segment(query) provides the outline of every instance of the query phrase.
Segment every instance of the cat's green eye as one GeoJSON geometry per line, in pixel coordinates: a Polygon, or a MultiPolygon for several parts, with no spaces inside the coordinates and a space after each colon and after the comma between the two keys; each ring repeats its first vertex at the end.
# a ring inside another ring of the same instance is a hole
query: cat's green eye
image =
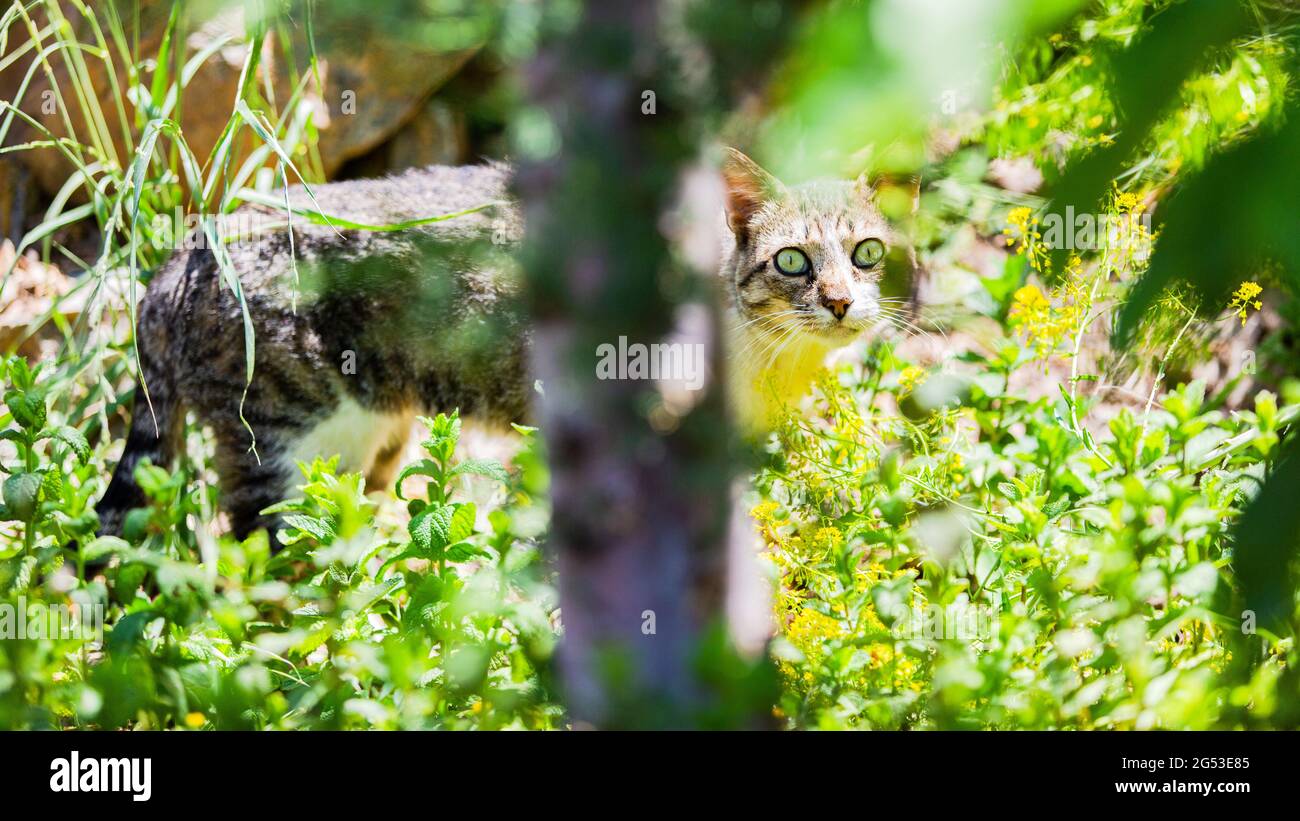
{"type": "Polygon", "coordinates": [[[774,259],[775,266],[783,274],[793,276],[807,274],[811,268],[810,261],[804,252],[796,248],[784,248],[777,253],[774,259]]]}
{"type": "Polygon", "coordinates": [[[852,258],[853,264],[860,268],[869,268],[878,264],[883,258],[885,254],[885,246],[879,239],[871,238],[859,243],[854,250],[852,258]]]}

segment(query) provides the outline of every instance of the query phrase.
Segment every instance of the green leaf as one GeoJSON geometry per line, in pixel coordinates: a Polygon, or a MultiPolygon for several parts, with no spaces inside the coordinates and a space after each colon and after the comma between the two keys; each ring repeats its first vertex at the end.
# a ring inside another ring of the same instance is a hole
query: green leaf
{"type": "Polygon", "coordinates": [[[82,551],[83,558],[87,561],[95,561],[105,556],[120,553],[130,553],[133,548],[124,540],[115,536],[100,536],[85,545],[82,551]]]}
{"type": "Polygon", "coordinates": [[[442,468],[436,463],[429,459],[423,459],[406,466],[399,474],[395,484],[395,491],[398,498],[403,500],[407,499],[402,493],[402,487],[404,480],[410,476],[419,475],[426,476],[436,481],[440,481],[442,477],[442,468]]]}
{"type": "Polygon", "coordinates": [[[41,475],[41,492],[40,497],[48,501],[62,498],[64,485],[62,475],[57,469],[45,469],[41,475]]]}
{"type": "Polygon", "coordinates": [[[117,654],[127,652],[136,644],[142,640],[145,629],[150,621],[158,617],[158,613],[150,609],[131,613],[121,618],[113,627],[108,636],[107,643],[110,654],[117,654]]]}
{"type": "Polygon", "coordinates": [[[52,439],[63,443],[74,453],[81,464],[86,464],[90,458],[91,452],[90,446],[82,433],[74,427],[68,426],[62,426],[53,430],[42,432],[41,439],[52,439]]]}
{"type": "Polygon", "coordinates": [[[391,565],[399,561],[412,558],[421,559],[429,559],[431,558],[426,551],[418,546],[412,546],[388,559],[381,566],[379,570],[381,574],[391,565]]]}
{"type": "Polygon", "coordinates": [[[463,541],[454,544],[447,548],[447,557],[450,561],[457,562],[465,562],[472,558],[484,556],[488,555],[487,552],[469,542],[463,541]]]}
{"type": "Polygon", "coordinates": [[[456,465],[451,471],[450,475],[455,476],[463,474],[471,474],[491,478],[503,483],[509,483],[509,474],[499,461],[492,459],[468,459],[456,465]]]}
{"type": "Polygon", "coordinates": [[[11,476],[3,484],[3,499],[10,516],[18,520],[29,521],[34,514],[42,484],[42,473],[22,473],[11,476]]]}
{"type": "Polygon", "coordinates": [[[1043,513],[1050,519],[1055,518],[1069,509],[1072,500],[1067,496],[1061,496],[1054,501],[1048,504],[1043,507],[1043,513]]]}
{"type": "Polygon", "coordinates": [[[421,549],[430,553],[443,548],[448,544],[452,518],[452,508],[446,505],[429,505],[408,523],[408,530],[413,540],[421,549]]]}
{"type": "Polygon", "coordinates": [[[29,430],[38,430],[44,426],[46,419],[46,409],[44,391],[38,387],[28,391],[10,391],[5,396],[5,400],[16,422],[21,426],[29,430]]]}
{"type": "Polygon", "coordinates": [[[329,544],[337,538],[337,533],[332,523],[317,517],[296,514],[284,516],[283,522],[286,526],[295,528],[308,534],[322,544],[329,544]]]}
{"type": "Polygon", "coordinates": [[[476,518],[476,506],[472,503],[464,503],[456,506],[449,525],[447,540],[452,543],[461,541],[473,535],[476,518]]]}

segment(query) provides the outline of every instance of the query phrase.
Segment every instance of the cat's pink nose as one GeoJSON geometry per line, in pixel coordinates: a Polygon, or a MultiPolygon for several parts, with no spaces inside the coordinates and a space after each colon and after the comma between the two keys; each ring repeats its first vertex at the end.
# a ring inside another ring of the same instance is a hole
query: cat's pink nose
{"type": "Polygon", "coordinates": [[[834,299],[824,299],[824,304],[833,314],[837,320],[842,320],[847,313],[853,302],[852,298],[834,299]]]}

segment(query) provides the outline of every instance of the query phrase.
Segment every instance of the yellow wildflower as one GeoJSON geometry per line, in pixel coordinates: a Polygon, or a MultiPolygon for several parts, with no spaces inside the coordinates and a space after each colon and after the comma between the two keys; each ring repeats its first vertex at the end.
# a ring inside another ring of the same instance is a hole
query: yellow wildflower
{"type": "Polygon", "coordinates": [[[833,551],[843,542],[843,535],[836,527],[823,527],[818,529],[813,535],[812,540],[812,544],[814,548],[825,553],[833,551]]]}
{"type": "Polygon", "coordinates": [[[1010,317],[1022,323],[1038,321],[1043,318],[1050,312],[1051,306],[1050,300],[1046,296],[1038,287],[1031,283],[1020,288],[1014,293],[1012,306],[1010,310],[1010,317]]]}
{"type": "Polygon", "coordinates": [[[1263,288],[1253,281],[1244,281],[1234,293],[1228,306],[1240,319],[1243,327],[1248,317],[1248,309],[1252,308],[1257,311],[1262,309],[1262,301],[1256,298],[1262,293],[1263,288]]]}
{"type": "Polygon", "coordinates": [[[918,666],[914,660],[906,656],[902,656],[898,660],[895,670],[894,687],[899,688],[906,687],[915,691],[921,691],[924,682],[912,679],[917,670],[918,666]]]}
{"type": "Polygon", "coordinates": [[[844,636],[844,630],[838,620],[805,606],[798,614],[786,629],[786,636],[797,648],[806,654],[812,654],[826,641],[844,636]]]}
{"type": "Polygon", "coordinates": [[[774,501],[768,500],[760,503],[751,509],[751,516],[757,521],[761,523],[770,523],[774,521],[775,513],[779,507],[778,503],[774,501]]]}
{"type": "Polygon", "coordinates": [[[869,666],[873,669],[878,669],[892,660],[894,656],[893,648],[889,645],[881,643],[874,643],[869,646],[867,653],[870,659],[869,666]]]}
{"type": "Polygon", "coordinates": [[[1041,271],[1046,263],[1047,255],[1047,247],[1042,241],[1042,233],[1038,230],[1039,221],[1030,208],[1022,206],[1012,209],[1007,216],[1008,225],[1002,231],[1007,246],[1017,246],[1017,252],[1025,255],[1032,268],[1041,271]]]}
{"type": "Polygon", "coordinates": [[[906,396],[926,381],[928,375],[924,369],[916,366],[909,366],[900,373],[898,380],[898,392],[899,396],[906,396]]]}
{"type": "Polygon", "coordinates": [[[1142,199],[1138,194],[1129,192],[1122,192],[1116,191],[1115,198],[1115,208],[1121,212],[1133,213],[1141,209],[1142,199]]]}
{"type": "Polygon", "coordinates": [[[1008,317],[1011,326],[1023,335],[1027,343],[1033,344],[1039,357],[1046,358],[1054,353],[1062,341],[1070,338],[1082,318],[1086,315],[1088,296],[1086,292],[1080,289],[1077,277],[1072,276],[1060,293],[1060,306],[1054,305],[1052,299],[1032,283],[1024,286],[1014,293],[1008,317]]]}

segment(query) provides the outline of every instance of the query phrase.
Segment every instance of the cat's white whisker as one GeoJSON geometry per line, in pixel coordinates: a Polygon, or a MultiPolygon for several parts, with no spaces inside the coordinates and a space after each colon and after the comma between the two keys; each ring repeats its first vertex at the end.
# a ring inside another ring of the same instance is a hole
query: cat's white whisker
{"type": "MultiPolygon", "coordinates": [[[[933,338],[935,334],[921,327],[906,317],[903,313],[881,305],[880,310],[881,316],[900,324],[900,329],[905,327],[911,331],[911,335],[922,336],[933,338]]],[[[936,327],[935,330],[945,343],[950,345],[951,341],[944,330],[940,327],[936,327]]]]}

